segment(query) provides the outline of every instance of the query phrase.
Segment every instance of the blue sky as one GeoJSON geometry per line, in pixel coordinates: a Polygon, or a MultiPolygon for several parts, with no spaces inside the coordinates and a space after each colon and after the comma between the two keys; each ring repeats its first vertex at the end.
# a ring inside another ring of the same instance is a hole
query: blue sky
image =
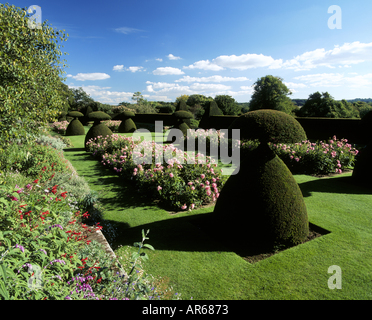
{"type": "Polygon", "coordinates": [[[252,1],[248,0],[180,0],[82,1],[54,1],[38,0],[37,2],[15,1],[8,3],[21,8],[37,5],[41,7],[43,22],[69,34],[68,40],[63,42],[60,50],[69,54],[61,56],[61,61],[66,58],[65,83],[71,88],[82,88],[96,101],[113,105],[125,101],[130,102],[134,92],[139,91],[150,101],[174,101],[180,95],[201,94],[214,97],[223,94],[231,95],[239,102],[249,102],[253,90],[252,86],[258,78],[268,75],[280,76],[293,93],[291,97],[307,99],[311,93],[328,91],[335,99],[372,98],[372,0],[283,0],[252,1]],[[337,5],[341,10],[341,19],[337,20],[336,11],[328,12],[331,5],[337,5]],[[341,29],[330,29],[328,21],[332,24],[340,23],[341,29]]]}

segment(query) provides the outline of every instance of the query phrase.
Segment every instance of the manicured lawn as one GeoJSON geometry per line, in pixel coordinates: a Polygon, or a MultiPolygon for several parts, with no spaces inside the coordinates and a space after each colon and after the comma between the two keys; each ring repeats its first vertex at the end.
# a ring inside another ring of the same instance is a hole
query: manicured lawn
{"type": "MultiPolygon", "coordinates": [[[[142,229],[150,229],[148,243],[154,246],[156,251],[147,250],[150,259],[145,265],[145,271],[156,276],[168,277],[175,290],[181,293],[184,299],[237,299],[241,300],[250,299],[372,299],[372,293],[372,209],[372,191],[351,184],[351,172],[324,179],[303,175],[294,176],[304,195],[310,222],[329,231],[327,234],[298,246],[287,249],[254,264],[249,263],[236,253],[236,246],[227,245],[223,234],[217,234],[200,227],[199,221],[213,211],[213,206],[189,212],[172,214],[158,207],[140,194],[126,181],[106,169],[83,149],[84,135],[69,138],[75,147],[64,149],[65,157],[70,161],[80,175],[86,179],[91,189],[98,191],[102,203],[105,209],[105,219],[110,220],[117,228],[118,236],[112,247],[119,257],[127,247],[140,240],[142,229]],[[328,268],[333,265],[341,266],[342,274],[342,289],[328,289],[328,268]]],[[[233,219],[233,205],[232,211],[227,213],[227,219],[233,219]]],[[[160,141],[161,137],[155,137],[160,141]]]]}

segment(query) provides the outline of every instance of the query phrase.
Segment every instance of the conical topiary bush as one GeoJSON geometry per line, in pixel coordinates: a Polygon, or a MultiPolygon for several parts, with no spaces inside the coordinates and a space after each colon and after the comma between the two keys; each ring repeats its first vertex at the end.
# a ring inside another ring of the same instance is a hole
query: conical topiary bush
{"type": "Polygon", "coordinates": [[[66,131],[65,135],[68,136],[85,135],[85,131],[84,127],[78,118],[84,116],[83,114],[77,111],[72,111],[68,113],[68,116],[76,118],[69,123],[69,124],[66,130],[66,131]]]}
{"type": "Polygon", "coordinates": [[[222,110],[220,109],[215,101],[210,101],[207,106],[206,105],[205,111],[200,121],[199,126],[201,128],[206,129],[210,129],[209,118],[209,117],[214,116],[222,116],[223,114],[222,110]]]}
{"type": "Polygon", "coordinates": [[[115,119],[120,120],[122,121],[118,129],[118,132],[121,133],[132,133],[137,130],[137,128],[133,120],[132,121],[132,117],[135,117],[135,114],[133,112],[129,111],[124,111],[115,117],[115,119]]]}
{"type": "Polygon", "coordinates": [[[93,138],[100,136],[104,137],[106,136],[110,136],[114,133],[103,123],[99,123],[102,121],[111,119],[111,117],[105,113],[100,111],[95,111],[97,112],[91,112],[89,115],[89,119],[94,122],[93,126],[90,128],[86,135],[84,144],[85,148],[88,141],[93,138]]]}
{"type": "Polygon", "coordinates": [[[272,248],[275,244],[296,245],[306,240],[309,230],[309,225],[306,208],[302,193],[290,171],[284,163],[268,146],[268,142],[275,141],[279,143],[292,141],[299,142],[306,138],[303,131],[291,119],[287,119],[288,115],[283,116],[279,111],[272,113],[262,112],[257,116],[244,118],[235,129],[247,130],[242,135],[248,139],[259,139],[260,145],[254,150],[246,154],[245,158],[240,160],[239,170],[231,175],[224,186],[216,203],[213,215],[217,231],[240,241],[250,247],[272,248]],[[289,132],[287,127],[277,123],[283,121],[291,126],[289,132]],[[248,129],[247,121],[253,128],[248,129]]]}
{"type": "Polygon", "coordinates": [[[266,143],[261,143],[257,149],[253,150],[247,159],[241,163],[238,174],[230,176],[223,188],[217,201],[213,214],[216,232],[236,241],[245,244],[247,248],[273,248],[275,244],[296,245],[306,240],[309,230],[308,216],[302,193],[290,171],[280,158],[270,149],[266,143]]]}

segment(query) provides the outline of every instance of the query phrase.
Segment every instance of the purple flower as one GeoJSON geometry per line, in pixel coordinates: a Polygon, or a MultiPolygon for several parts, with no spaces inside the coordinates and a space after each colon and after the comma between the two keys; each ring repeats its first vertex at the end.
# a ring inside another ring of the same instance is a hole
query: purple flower
{"type": "Polygon", "coordinates": [[[19,248],[23,253],[24,251],[24,247],[20,245],[16,244],[15,248],[19,248]]]}

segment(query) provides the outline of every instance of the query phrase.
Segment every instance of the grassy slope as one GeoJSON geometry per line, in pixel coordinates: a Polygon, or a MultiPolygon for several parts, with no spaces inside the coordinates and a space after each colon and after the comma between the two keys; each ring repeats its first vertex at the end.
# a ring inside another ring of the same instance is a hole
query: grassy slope
{"type": "Polygon", "coordinates": [[[148,242],[156,248],[155,252],[148,251],[150,259],[145,268],[150,274],[168,277],[175,288],[185,298],[208,299],[372,299],[370,266],[372,262],[372,214],[370,209],[372,204],[372,192],[350,184],[350,173],[345,174],[328,179],[320,179],[303,175],[294,176],[304,195],[310,222],[330,231],[329,234],[306,243],[286,250],[255,264],[248,263],[218,240],[223,239],[223,235],[209,235],[204,233],[191,223],[192,219],[213,211],[213,206],[188,213],[172,215],[148,202],[146,198],[140,199],[137,192],[127,184],[111,173],[82,150],[84,136],[70,138],[75,148],[65,149],[65,155],[76,169],[79,175],[85,177],[91,188],[98,191],[106,210],[105,218],[114,222],[120,234],[113,248],[119,256],[125,247],[140,239],[141,229],[150,229],[148,242]],[[328,268],[332,265],[339,265],[342,270],[342,290],[329,290],[328,285],[328,268]]]}

